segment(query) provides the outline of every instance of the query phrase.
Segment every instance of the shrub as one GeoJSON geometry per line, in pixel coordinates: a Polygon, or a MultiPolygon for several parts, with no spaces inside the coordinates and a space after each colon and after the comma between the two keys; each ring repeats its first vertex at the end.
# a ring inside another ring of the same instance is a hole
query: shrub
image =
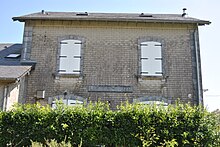
{"type": "Polygon", "coordinates": [[[15,106],[11,111],[4,112],[0,112],[0,146],[29,146],[37,143],[44,145],[52,143],[62,144],[66,142],[67,145],[71,144],[73,146],[94,146],[98,145],[115,146],[196,146],[219,146],[219,126],[217,125],[216,116],[214,113],[209,113],[200,106],[194,107],[187,104],[182,104],[170,105],[167,107],[152,105],[138,105],[126,104],[119,106],[118,111],[110,111],[108,105],[101,103],[97,103],[84,106],[69,107],[59,104],[56,109],[52,109],[48,106],[44,107],[38,104],[32,105],[28,104],[15,106]]]}
{"type": "MultiPolygon", "coordinates": [[[[72,146],[69,141],[67,144],[65,141],[60,142],[62,143],[57,143],[57,141],[56,140],[52,140],[50,141],[46,141],[45,144],[44,144],[37,142],[32,142],[31,145],[33,147],[42,147],[46,146],[53,147],[71,147],[72,146]]],[[[81,147],[81,145],[80,145],[77,147],[81,147]]]]}

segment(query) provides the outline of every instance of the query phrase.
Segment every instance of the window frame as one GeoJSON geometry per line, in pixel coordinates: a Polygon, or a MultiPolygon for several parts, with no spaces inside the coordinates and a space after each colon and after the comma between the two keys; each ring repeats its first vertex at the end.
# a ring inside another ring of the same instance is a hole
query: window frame
{"type": "Polygon", "coordinates": [[[164,51],[166,47],[165,46],[165,41],[163,39],[154,37],[143,37],[138,39],[138,74],[137,74],[139,78],[162,78],[164,77],[166,73],[164,72],[166,71],[165,68],[165,54],[164,56],[165,52],[164,51]],[[156,75],[143,75],[142,72],[142,56],[141,52],[142,54],[142,49],[141,44],[146,42],[152,42],[159,43],[161,46],[161,72],[163,73],[156,75]]]}
{"type": "Polygon", "coordinates": [[[79,36],[70,35],[68,36],[58,37],[58,43],[57,58],[57,63],[56,74],[57,76],[55,77],[59,76],[76,77],[82,77],[83,73],[83,66],[84,56],[85,40],[83,37],[79,36]],[[76,40],[81,42],[80,45],[81,43],[80,56],[80,66],[79,64],[80,69],[79,67],[80,72],[78,73],[65,73],[59,72],[60,68],[60,56],[62,56],[61,53],[62,41],[66,41],[64,40],[76,40]]]}

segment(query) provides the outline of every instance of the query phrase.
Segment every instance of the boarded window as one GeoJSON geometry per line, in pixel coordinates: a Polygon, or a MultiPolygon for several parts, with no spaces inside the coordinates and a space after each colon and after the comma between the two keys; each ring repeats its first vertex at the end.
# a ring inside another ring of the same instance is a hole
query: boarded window
{"type": "Polygon", "coordinates": [[[72,74],[80,74],[80,69],[81,51],[81,44],[82,44],[80,40],[64,40],[60,42],[61,44],[60,57],[59,55],[60,59],[59,73],[72,74]]]}
{"type": "Polygon", "coordinates": [[[161,43],[157,42],[142,42],[141,45],[141,75],[148,76],[161,76],[162,74],[162,62],[161,47],[161,43]]]}

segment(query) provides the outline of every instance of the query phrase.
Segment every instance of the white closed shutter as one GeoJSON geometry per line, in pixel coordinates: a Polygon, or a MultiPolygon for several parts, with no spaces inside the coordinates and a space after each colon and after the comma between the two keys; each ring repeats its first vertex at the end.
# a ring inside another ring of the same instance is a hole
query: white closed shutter
{"type": "Polygon", "coordinates": [[[59,73],[74,74],[78,74],[80,73],[80,69],[81,51],[81,41],[77,40],[63,40],[61,43],[60,60],[60,62],[59,73]]]}
{"type": "Polygon", "coordinates": [[[141,69],[141,74],[144,75],[148,75],[150,71],[149,66],[150,68],[150,63],[149,54],[150,50],[149,52],[148,44],[145,42],[143,43],[141,43],[141,66],[142,64],[141,69]]]}
{"type": "Polygon", "coordinates": [[[162,62],[161,47],[161,43],[155,42],[142,42],[141,45],[141,75],[150,76],[161,76],[162,74],[162,62]]]}
{"type": "Polygon", "coordinates": [[[72,64],[73,68],[72,72],[78,74],[80,73],[80,67],[81,53],[81,43],[82,45],[81,41],[77,40],[72,41],[74,42],[73,54],[72,58],[73,56],[73,66],[72,64]]]}

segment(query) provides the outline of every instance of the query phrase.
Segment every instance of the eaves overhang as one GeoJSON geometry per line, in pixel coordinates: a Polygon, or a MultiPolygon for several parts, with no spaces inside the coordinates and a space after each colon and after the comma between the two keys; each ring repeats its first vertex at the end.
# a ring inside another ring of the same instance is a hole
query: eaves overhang
{"type": "Polygon", "coordinates": [[[0,79],[1,83],[11,83],[19,81],[20,79],[21,78],[30,73],[31,69],[31,66],[7,66],[1,65],[0,68],[0,79]]]}
{"type": "Polygon", "coordinates": [[[10,83],[14,83],[19,80],[16,78],[0,78],[0,83],[4,83],[2,84],[6,83],[9,84],[10,83]]]}
{"type": "Polygon", "coordinates": [[[15,21],[17,21],[24,22],[30,20],[42,20],[61,21],[102,21],[121,22],[130,22],[159,23],[176,23],[191,24],[204,25],[208,25],[212,22],[206,20],[202,20],[194,18],[188,17],[182,17],[182,15],[176,14],[153,14],[147,15],[150,17],[142,17],[141,18],[139,14],[127,13],[93,13],[83,16],[79,16],[75,15],[78,13],[68,12],[50,12],[43,14],[39,13],[35,13],[27,15],[11,18],[15,21]]]}

